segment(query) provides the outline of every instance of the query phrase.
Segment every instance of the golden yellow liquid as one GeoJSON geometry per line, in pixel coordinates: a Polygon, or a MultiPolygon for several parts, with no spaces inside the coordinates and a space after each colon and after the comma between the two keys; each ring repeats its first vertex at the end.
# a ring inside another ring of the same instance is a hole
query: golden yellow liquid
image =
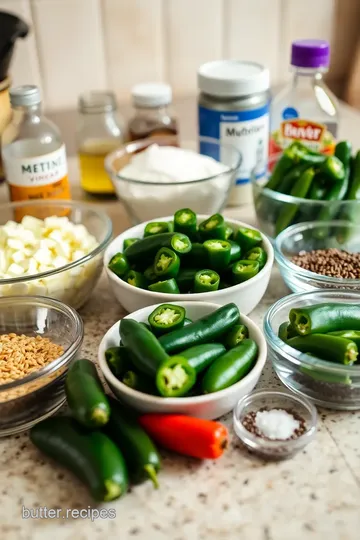
{"type": "Polygon", "coordinates": [[[120,142],[117,140],[113,141],[99,141],[89,144],[84,145],[79,151],[79,155],[81,179],[81,187],[87,192],[94,195],[101,195],[114,194],[115,192],[112,184],[106,172],[104,165],[105,156],[116,148],[120,146],[120,142]]]}

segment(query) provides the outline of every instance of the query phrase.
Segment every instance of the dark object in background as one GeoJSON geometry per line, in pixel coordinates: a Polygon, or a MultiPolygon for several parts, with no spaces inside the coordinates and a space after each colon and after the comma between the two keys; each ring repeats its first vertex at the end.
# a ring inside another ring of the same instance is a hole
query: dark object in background
{"type": "Polygon", "coordinates": [[[9,12],[0,11],[0,82],[4,80],[7,77],[9,68],[12,58],[15,43],[18,38],[23,38],[27,36],[29,31],[29,27],[25,22],[9,12]]]}

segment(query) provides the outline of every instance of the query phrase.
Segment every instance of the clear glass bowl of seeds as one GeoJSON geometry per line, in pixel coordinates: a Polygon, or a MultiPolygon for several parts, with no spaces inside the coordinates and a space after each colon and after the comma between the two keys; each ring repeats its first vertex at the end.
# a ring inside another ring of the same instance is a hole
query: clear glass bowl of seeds
{"type": "Polygon", "coordinates": [[[251,393],[240,400],[234,410],[233,415],[234,430],[241,441],[251,452],[263,458],[275,460],[287,459],[303,449],[315,437],[317,422],[317,411],[309,400],[283,391],[259,390],[251,393]]]}
{"type": "Polygon", "coordinates": [[[289,312],[294,309],[313,306],[319,304],[329,304],[328,315],[330,320],[332,311],[337,303],[360,306],[360,292],[350,292],[346,290],[332,290],[311,291],[304,293],[291,294],[280,299],[270,307],[265,315],[263,328],[268,347],[268,356],[272,362],[275,372],[283,384],[291,391],[325,408],[341,410],[360,410],[360,361],[356,362],[352,365],[345,365],[334,361],[324,360],[297,350],[285,343],[278,335],[280,327],[283,323],[289,321],[289,312]]]}
{"type": "Polygon", "coordinates": [[[298,292],[325,289],[345,289],[351,291],[360,291],[360,214],[351,216],[352,221],[344,220],[323,222],[315,221],[296,224],[284,230],[275,240],[275,257],[280,269],[283,279],[292,292],[298,292]],[[356,215],[358,223],[355,222],[356,215]]]}

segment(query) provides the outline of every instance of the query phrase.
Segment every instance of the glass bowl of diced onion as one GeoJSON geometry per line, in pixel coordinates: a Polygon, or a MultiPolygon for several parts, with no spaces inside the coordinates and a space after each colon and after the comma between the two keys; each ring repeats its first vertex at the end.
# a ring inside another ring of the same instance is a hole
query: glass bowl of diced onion
{"type": "Polygon", "coordinates": [[[0,297],[18,295],[39,295],[57,299],[70,305],[76,309],[80,308],[89,298],[101,274],[103,252],[112,238],[112,223],[106,213],[89,204],[68,201],[38,200],[15,203],[0,204],[0,297]]]}

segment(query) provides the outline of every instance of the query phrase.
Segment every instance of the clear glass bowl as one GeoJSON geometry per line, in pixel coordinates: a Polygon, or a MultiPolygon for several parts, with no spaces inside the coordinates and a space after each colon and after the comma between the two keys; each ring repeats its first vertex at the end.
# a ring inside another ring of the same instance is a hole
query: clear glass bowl
{"type": "Polygon", "coordinates": [[[315,221],[317,220],[321,211],[325,209],[329,209],[329,219],[343,219],[360,224],[360,201],[318,201],[300,198],[282,194],[265,187],[271,171],[279,156],[269,160],[268,167],[268,173],[265,177],[257,178],[254,173],[252,176],[252,185],[254,204],[259,228],[273,240],[281,231],[277,229],[276,224],[279,214],[284,208],[292,209],[294,205],[298,208],[294,219],[289,222],[289,226],[297,223],[315,221]]]}
{"type": "Polygon", "coordinates": [[[71,263],[53,270],[28,276],[24,276],[8,279],[0,279],[0,297],[18,295],[36,295],[54,298],[66,303],[78,310],[89,298],[94,289],[101,274],[103,253],[112,238],[112,222],[106,213],[89,204],[75,202],[48,200],[38,200],[15,203],[6,203],[0,205],[1,226],[9,220],[19,221],[25,214],[43,219],[50,216],[67,216],[70,221],[77,224],[83,224],[87,229],[97,240],[98,246],[87,255],[71,263]]]}
{"type": "Polygon", "coordinates": [[[214,139],[201,137],[196,141],[179,141],[173,135],[139,140],[127,144],[108,155],[105,159],[105,167],[116,191],[118,197],[125,206],[131,220],[135,224],[173,213],[180,208],[191,207],[196,213],[211,214],[219,212],[226,206],[230,190],[234,184],[237,170],[241,161],[241,156],[237,149],[230,145],[223,145],[214,139]],[[127,165],[134,154],[140,152],[155,143],[161,146],[176,146],[214,157],[215,159],[228,167],[227,171],[223,173],[193,181],[164,183],[147,182],[127,178],[121,175],[121,170],[127,165]]]}
{"type": "Polygon", "coordinates": [[[13,333],[45,337],[64,348],[64,354],[41,369],[21,379],[0,385],[0,436],[10,435],[27,429],[41,420],[55,413],[65,400],[64,380],[69,366],[79,353],[83,338],[83,323],[77,312],[72,308],[54,299],[33,296],[23,297],[16,297],[0,298],[0,334],[13,333]]]}
{"type": "Polygon", "coordinates": [[[316,359],[306,354],[300,352],[285,344],[278,336],[278,331],[280,324],[287,320],[291,309],[323,303],[339,303],[360,304],[360,293],[330,290],[324,291],[292,294],[281,299],[271,306],[264,317],[264,332],[268,345],[268,353],[278,377],[286,387],[295,392],[312,400],[317,404],[327,408],[343,410],[355,410],[360,409],[360,365],[347,366],[316,359]]]}
{"type": "Polygon", "coordinates": [[[333,289],[360,290],[360,279],[352,279],[338,278],[320,275],[302,268],[291,262],[291,258],[302,251],[335,248],[352,252],[360,252],[360,226],[346,221],[333,221],[320,223],[315,221],[293,225],[286,229],[276,238],[274,246],[275,250],[275,257],[280,269],[283,278],[288,287],[294,292],[317,290],[327,288],[333,289]]]}
{"type": "Polygon", "coordinates": [[[255,453],[267,458],[274,459],[283,459],[288,458],[304,448],[314,437],[316,433],[317,417],[317,412],[314,406],[306,399],[280,391],[266,391],[258,390],[240,399],[233,413],[233,423],[235,432],[245,446],[255,453]],[[247,430],[242,423],[246,415],[252,412],[257,412],[262,409],[270,410],[275,408],[282,409],[296,414],[305,420],[306,431],[296,439],[290,440],[271,440],[265,439],[247,430]]]}

